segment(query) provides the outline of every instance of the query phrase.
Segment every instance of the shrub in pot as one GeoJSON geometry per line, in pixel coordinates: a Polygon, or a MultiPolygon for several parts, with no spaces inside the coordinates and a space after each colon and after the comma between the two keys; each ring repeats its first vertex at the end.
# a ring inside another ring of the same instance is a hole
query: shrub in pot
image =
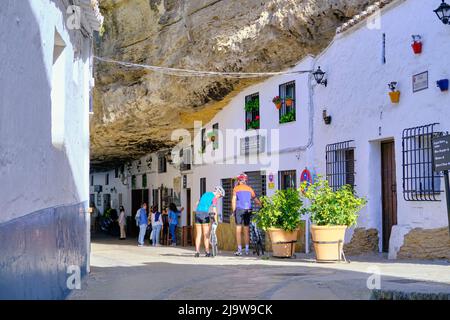
{"type": "Polygon", "coordinates": [[[278,257],[291,257],[295,251],[295,244],[297,240],[297,235],[301,224],[300,213],[302,209],[303,203],[298,190],[292,189],[286,190],[279,190],[271,197],[265,196],[261,197],[261,208],[256,216],[256,221],[259,228],[269,233],[271,239],[272,245],[273,256],[278,257]]]}
{"type": "Polygon", "coordinates": [[[314,184],[309,185],[306,183],[302,184],[301,189],[305,198],[309,200],[309,205],[305,210],[310,213],[311,224],[311,232],[317,262],[340,261],[343,251],[343,247],[346,229],[351,226],[356,225],[359,211],[364,207],[367,202],[365,198],[361,198],[356,196],[351,186],[346,185],[335,191],[329,186],[328,181],[319,178],[314,184]]]}

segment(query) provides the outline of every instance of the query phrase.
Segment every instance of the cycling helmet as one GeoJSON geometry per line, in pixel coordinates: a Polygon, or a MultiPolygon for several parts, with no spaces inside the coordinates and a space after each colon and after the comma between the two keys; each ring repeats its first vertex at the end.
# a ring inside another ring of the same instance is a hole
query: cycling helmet
{"type": "Polygon", "coordinates": [[[241,182],[246,182],[248,181],[248,177],[245,173],[241,173],[237,178],[238,181],[241,182]]]}
{"type": "Polygon", "coordinates": [[[223,198],[225,195],[225,191],[221,186],[217,186],[213,189],[215,190],[213,191],[219,193],[223,198]]]}

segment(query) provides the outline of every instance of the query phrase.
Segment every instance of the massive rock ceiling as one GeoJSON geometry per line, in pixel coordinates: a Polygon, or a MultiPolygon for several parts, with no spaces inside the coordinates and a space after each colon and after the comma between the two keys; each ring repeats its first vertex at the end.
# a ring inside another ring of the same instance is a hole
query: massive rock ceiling
{"type": "MultiPolygon", "coordinates": [[[[316,54],[329,44],[338,26],[361,11],[376,0],[140,0],[100,0],[100,6],[105,19],[104,32],[96,41],[96,55],[122,61],[151,65],[199,70],[245,72],[278,71],[288,68],[307,54],[316,54]]],[[[91,161],[93,169],[106,168],[172,144],[170,137],[173,129],[178,128],[192,129],[194,120],[209,121],[242,88],[262,79],[242,80],[213,77],[201,78],[170,76],[139,68],[132,68],[96,61],[95,70],[94,113],[91,117],[91,161]]]]}

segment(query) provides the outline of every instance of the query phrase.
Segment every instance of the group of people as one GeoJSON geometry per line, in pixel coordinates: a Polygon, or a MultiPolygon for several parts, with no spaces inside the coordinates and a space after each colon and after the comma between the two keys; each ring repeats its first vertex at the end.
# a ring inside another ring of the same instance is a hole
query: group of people
{"type": "MultiPolygon", "coordinates": [[[[245,173],[241,173],[237,178],[237,185],[233,188],[232,203],[232,211],[235,218],[236,226],[236,237],[237,247],[236,256],[249,255],[250,236],[249,231],[249,227],[252,215],[252,201],[259,206],[260,202],[256,195],[255,191],[248,185],[248,177],[245,173]],[[244,235],[245,251],[243,251],[242,242],[242,232],[244,235]]],[[[151,231],[150,239],[153,246],[160,246],[160,235],[165,223],[163,216],[166,216],[168,221],[168,229],[170,233],[172,241],[172,245],[176,247],[177,239],[177,235],[178,217],[184,209],[178,210],[175,204],[171,203],[168,209],[164,209],[162,213],[158,211],[158,206],[153,206],[150,211],[150,214],[147,213],[147,203],[143,203],[141,207],[137,212],[135,217],[137,226],[139,227],[138,246],[143,248],[146,234],[149,228],[151,231]]],[[[210,236],[211,228],[217,228],[219,220],[217,210],[217,201],[225,196],[225,190],[220,186],[216,186],[212,192],[205,192],[196,203],[195,220],[196,235],[195,244],[195,257],[199,257],[202,238],[204,245],[206,257],[210,257],[210,236]]],[[[121,206],[118,220],[120,228],[120,240],[126,239],[125,229],[126,225],[126,217],[124,207],[121,206]]]]}
{"type": "MultiPolygon", "coordinates": [[[[249,229],[252,213],[252,200],[259,206],[260,202],[256,195],[255,191],[248,185],[248,177],[245,173],[241,173],[237,178],[237,185],[233,188],[232,203],[232,211],[234,215],[236,224],[236,234],[237,250],[235,253],[236,256],[243,256],[242,239],[242,230],[244,234],[245,250],[245,255],[249,255],[249,250],[250,238],[249,229]]],[[[202,235],[205,249],[205,256],[210,258],[209,241],[211,228],[217,228],[218,221],[217,207],[217,203],[219,199],[225,196],[225,190],[220,186],[215,186],[214,191],[204,193],[196,205],[195,221],[196,225],[196,237],[195,246],[196,248],[195,257],[199,257],[202,237],[202,235]]]]}
{"type": "Polygon", "coordinates": [[[135,217],[137,226],[139,227],[138,246],[143,248],[147,230],[150,229],[150,239],[152,243],[152,246],[160,246],[160,239],[161,231],[165,225],[163,217],[165,214],[168,218],[168,227],[172,242],[172,246],[176,246],[177,242],[177,235],[178,218],[184,208],[179,211],[174,203],[170,204],[168,209],[163,210],[163,213],[159,212],[157,206],[153,206],[150,211],[150,214],[147,213],[147,203],[143,203],[141,207],[137,212],[135,217]]]}

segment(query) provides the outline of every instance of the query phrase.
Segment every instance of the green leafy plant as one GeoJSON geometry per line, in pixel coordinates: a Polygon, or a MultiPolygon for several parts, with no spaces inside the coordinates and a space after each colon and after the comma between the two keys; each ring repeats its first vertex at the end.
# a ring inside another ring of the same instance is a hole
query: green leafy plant
{"type": "Polygon", "coordinates": [[[253,100],[248,100],[245,104],[245,111],[247,112],[251,112],[259,110],[260,105],[259,103],[259,99],[251,99],[253,100]]]}
{"type": "Polygon", "coordinates": [[[280,124],[295,121],[295,113],[294,111],[290,111],[280,117],[280,121],[279,122],[280,124]]]}
{"type": "Polygon", "coordinates": [[[332,226],[339,225],[352,226],[356,225],[359,211],[366,205],[367,201],[365,198],[360,198],[355,195],[351,186],[346,185],[335,191],[330,187],[327,180],[322,179],[319,177],[315,183],[308,185],[307,181],[301,185],[300,190],[303,194],[305,198],[310,200],[310,205],[305,210],[310,213],[310,218],[313,223],[319,226],[332,226]]]}
{"type": "Polygon", "coordinates": [[[298,190],[292,189],[285,190],[278,190],[272,197],[265,196],[261,197],[261,208],[256,216],[256,220],[258,227],[265,231],[271,228],[279,228],[290,232],[296,230],[301,224],[300,216],[302,209],[303,203],[298,190]]]}

